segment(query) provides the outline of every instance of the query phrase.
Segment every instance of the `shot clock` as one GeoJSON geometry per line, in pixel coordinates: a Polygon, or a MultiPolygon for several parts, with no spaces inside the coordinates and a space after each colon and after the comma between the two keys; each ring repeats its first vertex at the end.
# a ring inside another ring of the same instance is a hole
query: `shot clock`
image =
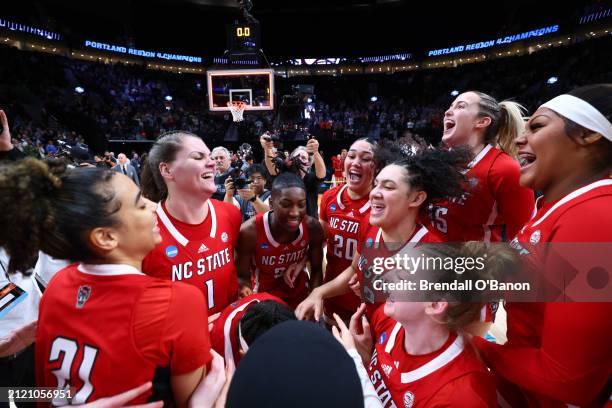
{"type": "Polygon", "coordinates": [[[239,23],[237,24],[232,24],[227,26],[228,38],[228,48],[231,55],[239,55],[243,56],[256,55],[260,48],[260,28],[258,23],[239,23]]]}

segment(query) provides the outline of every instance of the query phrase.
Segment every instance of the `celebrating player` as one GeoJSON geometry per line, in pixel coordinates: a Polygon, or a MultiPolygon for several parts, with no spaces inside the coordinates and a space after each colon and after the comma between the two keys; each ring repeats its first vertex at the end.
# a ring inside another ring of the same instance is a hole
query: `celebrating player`
{"type": "Polygon", "coordinates": [[[237,246],[237,270],[242,279],[247,280],[250,272],[252,288],[255,293],[267,292],[280,298],[293,308],[307,296],[310,288],[315,288],[320,284],[322,277],[322,259],[323,231],[318,220],[306,215],[306,194],[304,184],[294,173],[281,173],[272,183],[271,210],[245,222],[241,228],[237,246]],[[310,280],[305,269],[307,261],[310,261],[310,280]]]}
{"type": "MultiPolygon", "coordinates": [[[[517,141],[521,163],[520,184],[543,193],[537,204],[537,213],[520,231],[512,243],[521,253],[545,267],[548,258],[536,258],[539,243],[610,243],[612,239],[612,181],[609,177],[612,170],[612,84],[586,86],[557,97],[542,105],[529,120],[525,132],[517,141]]],[[[514,406],[604,406],[610,397],[609,381],[612,368],[612,333],[609,322],[612,314],[612,303],[570,303],[551,302],[547,303],[508,303],[506,307],[508,318],[508,342],[502,346],[482,341],[477,342],[487,362],[500,380],[499,390],[505,400],[514,406]]],[[[585,260],[590,257],[587,246],[581,245],[585,260]]],[[[576,279],[585,279],[581,274],[576,279]]]]}
{"type": "MultiPolygon", "coordinates": [[[[366,308],[363,304],[351,319],[350,325],[352,333],[365,365],[369,364],[370,378],[384,407],[440,406],[491,407],[497,406],[494,380],[469,343],[469,336],[465,336],[466,329],[480,316],[481,304],[462,302],[450,298],[448,293],[431,291],[420,295],[425,297],[422,302],[410,301],[404,291],[391,291],[385,304],[377,308],[365,319],[366,308]]],[[[429,257],[484,259],[485,269],[474,268],[459,275],[450,270],[444,279],[470,281],[500,277],[516,257],[509,248],[493,248],[488,252],[482,243],[474,242],[460,246],[442,245],[422,247],[422,251],[429,257]]],[[[385,274],[385,282],[398,282],[410,276],[410,272],[398,270],[385,274]]]]}
{"type": "Polygon", "coordinates": [[[436,204],[429,209],[429,217],[433,232],[441,236],[444,242],[464,242],[472,240],[483,240],[488,243],[511,239],[531,216],[534,203],[534,193],[528,189],[519,185],[519,165],[513,158],[515,150],[514,139],[522,132],[523,124],[520,105],[507,101],[499,103],[489,95],[480,92],[470,91],[459,95],[444,114],[444,130],[442,141],[446,147],[469,146],[474,157],[468,168],[466,175],[468,180],[466,192],[460,197],[436,204]]]}
{"type": "Polygon", "coordinates": [[[286,306],[285,302],[275,296],[263,292],[246,296],[228,306],[212,324],[210,332],[212,348],[223,356],[227,365],[231,360],[235,365],[239,362],[242,356],[247,352],[250,345],[261,335],[274,326],[284,321],[296,319],[294,312],[286,306]]]}
{"type": "Polygon", "coordinates": [[[3,225],[13,224],[12,229],[3,228],[0,233],[0,245],[6,246],[14,259],[27,260],[40,249],[52,257],[80,262],[70,265],[56,274],[46,289],[40,305],[36,344],[37,385],[71,391],[71,402],[58,393],[53,405],[81,404],[120,393],[148,381],[154,381],[153,390],[133,399],[132,403],[143,403],[149,398],[170,400],[172,395],[177,406],[184,406],[203,376],[205,366],[211,359],[205,304],[202,294],[191,286],[152,278],[141,273],[141,263],[146,254],[161,240],[155,214],[155,204],[142,197],[138,187],[127,177],[117,172],[95,168],[77,169],[60,178],[50,173],[46,164],[29,158],[19,163],[0,168],[0,200],[3,210],[0,216],[3,225]],[[9,242],[19,242],[19,250],[13,250],[9,242]],[[185,313],[186,310],[203,310],[202,313],[185,313]]]}
{"type": "MultiPolygon", "coordinates": [[[[352,144],[343,162],[345,168],[340,172],[347,175],[346,183],[326,191],[321,198],[319,214],[320,220],[327,237],[326,266],[324,276],[324,283],[331,281],[350,266],[357,250],[357,241],[360,223],[370,214],[369,194],[372,188],[374,173],[374,153],[375,145],[367,139],[359,139],[352,144]]],[[[331,317],[335,312],[344,319],[349,319],[361,302],[353,292],[343,295],[326,299],[324,304],[326,316],[331,317]]]]}
{"type": "Polygon", "coordinates": [[[143,272],[149,275],[174,281],[184,281],[197,287],[204,293],[210,315],[216,314],[237,298],[238,286],[234,260],[234,248],[241,222],[240,211],[231,204],[210,199],[216,188],[214,181],[215,164],[205,143],[196,135],[185,132],[172,132],[159,138],[151,149],[142,176],[143,195],[158,202],[157,214],[162,240],[143,261],[143,272]]]}
{"type": "Polygon", "coordinates": [[[377,176],[369,196],[371,208],[369,217],[365,217],[359,229],[358,248],[350,266],[334,279],[314,290],[307,299],[298,306],[296,313],[299,319],[313,317],[318,321],[323,311],[323,301],[328,298],[348,293],[350,289],[349,284],[358,283],[366,269],[366,264],[372,265],[371,260],[361,259],[364,247],[377,247],[377,256],[391,256],[407,246],[413,246],[420,243],[439,242],[439,238],[430,233],[426,227],[418,223],[417,219],[423,207],[432,202],[447,197],[459,196],[462,192],[461,183],[463,179],[461,172],[468,160],[468,152],[463,149],[448,150],[424,149],[383,168],[377,176]]]}

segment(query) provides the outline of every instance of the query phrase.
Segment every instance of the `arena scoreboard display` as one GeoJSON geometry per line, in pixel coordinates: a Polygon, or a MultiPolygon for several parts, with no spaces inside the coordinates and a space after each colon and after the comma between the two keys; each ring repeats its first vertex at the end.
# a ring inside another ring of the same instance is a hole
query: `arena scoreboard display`
{"type": "Polygon", "coordinates": [[[260,27],[258,23],[240,23],[236,24],[227,25],[228,48],[231,55],[256,55],[260,48],[260,27]]]}

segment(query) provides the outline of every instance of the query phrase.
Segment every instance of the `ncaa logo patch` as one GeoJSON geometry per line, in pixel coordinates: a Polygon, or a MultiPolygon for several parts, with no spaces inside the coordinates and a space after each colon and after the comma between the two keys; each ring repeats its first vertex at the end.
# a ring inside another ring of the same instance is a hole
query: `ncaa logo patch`
{"type": "Polygon", "coordinates": [[[404,406],[406,408],[410,408],[413,406],[415,397],[414,398],[414,394],[411,392],[409,391],[405,393],[403,398],[404,406]]]}
{"type": "Polygon", "coordinates": [[[77,298],[76,307],[77,309],[81,309],[89,298],[91,293],[91,287],[89,286],[80,286],[77,293],[77,298]]]}
{"type": "Polygon", "coordinates": [[[169,246],[165,248],[165,253],[167,257],[172,258],[178,255],[178,250],[176,246],[169,246]]]}
{"type": "Polygon", "coordinates": [[[337,208],[335,204],[332,203],[330,206],[330,210],[332,211],[336,211],[337,208]]]}
{"type": "Polygon", "coordinates": [[[387,334],[388,333],[384,332],[380,335],[379,340],[379,344],[381,345],[385,342],[387,335],[387,334]]]}
{"type": "Polygon", "coordinates": [[[368,248],[373,246],[373,237],[372,239],[371,237],[367,239],[365,245],[368,248]]]}
{"type": "Polygon", "coordinates": [[[530,243],[533,245],[537,244],[540,240],[541,236],[541,234],[540,230],[535,230],[537,231],[533,232],[530,238],[530,243]]]}
{"type": "Polygon", "coordinates": [[[261,244],[261,249],[267,249],[269,248],[269,244],[265,242],[261,244]]]}
{"type": "Polygon", "coordinates": [[[225,232],[224,231],[221,235],[221,239],[224,243],[228,241],[228,234],[225,232]]]}

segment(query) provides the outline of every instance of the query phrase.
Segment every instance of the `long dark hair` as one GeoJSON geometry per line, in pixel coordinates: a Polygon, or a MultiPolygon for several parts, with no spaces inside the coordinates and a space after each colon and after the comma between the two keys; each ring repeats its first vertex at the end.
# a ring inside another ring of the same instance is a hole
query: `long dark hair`
{"type": "Polygon", "coordinates": [[[32,266],[39,249],[55,258],[84,262],[94,262],[100,258],[89,244],[89,232],[96,227],[118,226],[118,222],[114,215],[120,208],[120,204],[116,202],[114,192],[108,185],[116,172],[102,168],[78,168],[70,170],[60,177],[52,173],[48,165],[41,161],[29,158],[21,161],[0,166],[0,224],[4,226],[0,231],[0,245],[6,249],[10,256],[9,272],[25,271],[32,266]]]}

